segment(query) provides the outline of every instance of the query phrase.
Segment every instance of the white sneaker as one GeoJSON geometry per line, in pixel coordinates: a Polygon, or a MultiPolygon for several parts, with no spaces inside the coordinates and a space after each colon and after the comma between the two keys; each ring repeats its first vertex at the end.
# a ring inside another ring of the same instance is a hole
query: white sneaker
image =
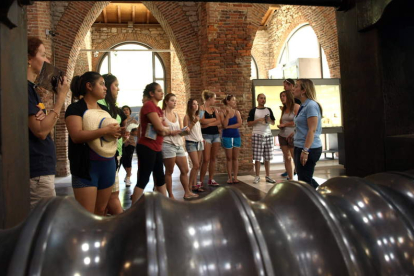
{"type": "Polygon", "coordinates": [[[253,183],[254,184],[258,184],[260,181],[260,177],[259,176],[255,176],[253,183]]]}
{"type": "Polygon", "coordinates": [[[127,178],[125,179],[126,187],[130,187],[131,185],[131,183],[130,178],[127,178]]]}
{"type": "Polygon", "coordinates": [[[276,181],[268,176],[266,176],[266,182],[271,183],[276,183],[276,181]]]}

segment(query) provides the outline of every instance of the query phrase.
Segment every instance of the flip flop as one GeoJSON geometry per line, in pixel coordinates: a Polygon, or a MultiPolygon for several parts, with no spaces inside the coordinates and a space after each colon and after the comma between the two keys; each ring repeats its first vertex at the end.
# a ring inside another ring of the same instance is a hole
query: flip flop
{"type": "Polygon", "coordinates": [[[197,198],[200,196],[198,195],[194,194],[186,197],[185,195],[183,198],[183,199],[187,200],[197,198]]]}
{"type": "Polygon", "coordinates": [[[229,181],[228,179],[226,183],[229,184],[234,184],[235,182],[229,179],[229,181]]]}
{"type": "Polygon", "coordinates": [[[233,180],[233,184],[237,184],[241,182],[238,180],[233,180]]]}

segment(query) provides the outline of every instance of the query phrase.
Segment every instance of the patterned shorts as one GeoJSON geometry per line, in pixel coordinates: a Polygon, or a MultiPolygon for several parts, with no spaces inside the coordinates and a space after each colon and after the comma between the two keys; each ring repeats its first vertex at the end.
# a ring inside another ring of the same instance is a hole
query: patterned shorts
{"type": "Polygon", "coordinates": [[[269,135],[270,136],[265,136],[258,134],[253,134],[252,138],[253,154],[253,160],[258,161],[259,161],[263,158],[266,162],[273,159],[273,136],[269,135]]]}

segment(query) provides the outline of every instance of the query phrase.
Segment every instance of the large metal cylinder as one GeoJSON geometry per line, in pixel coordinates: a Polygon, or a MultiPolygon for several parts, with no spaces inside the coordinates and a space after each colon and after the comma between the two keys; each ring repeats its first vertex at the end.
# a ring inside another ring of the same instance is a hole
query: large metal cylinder
{"type": "Polygon", "coordinates": [[[381,173],[364,178],[342,177],[330,179],[316,191],[307,184],[295,181],[276,184],[261,201],[251,202],[238,190],[232,187],[220,188],[204,198],[190,202],[174,201],[156,193],[147,193],[125,213],[111,218],[101,218],[88,213],[72,198],[57,198],[41,202],[24,223],[18,227],[0,233],[0,274],[14,276],[29,275],[242,275],[414,275],[414,216],[412,211],[414,204],[414,175],[407,173],[381,173]]]}

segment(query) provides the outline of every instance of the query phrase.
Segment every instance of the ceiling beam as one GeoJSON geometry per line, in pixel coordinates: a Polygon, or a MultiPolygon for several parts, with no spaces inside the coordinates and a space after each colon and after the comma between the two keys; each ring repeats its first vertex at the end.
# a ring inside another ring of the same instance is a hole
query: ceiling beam
{"type": "Polygon", "coordinates": [[[103,13],[104,23],[107,23],[107,15],[106,6],[103,10],[103,13]]]}
{"type": "Polygon", "coordinates": [[[117,6],[118,24],[119,23],[123,22],[120,20],[122,19],[121,16],[121,9],[119,5],[115,5],[117,6]]]}
{"type": "Polygon", "coordinates": [[[279,9],[280,7],[280,5],[270,5],[269,9],[268,10],[264,16],[262,20],[260,25],[263,26],[267,25],[267,24],[275,10],[279,9]]]}
{"type": "MultiPolygon", "coordinates": [[[[120,23],[122,24],[116,23],[95,23],[91,26],[93,27],[100,28],[117,27],[128,27],[128,24],[126,23],[120,23]]],[[[145,28],[156,27],[160,27],[161,25],[157,23],[158,24],[133,24],[133,27],[136,28],[145,28]]]]}

